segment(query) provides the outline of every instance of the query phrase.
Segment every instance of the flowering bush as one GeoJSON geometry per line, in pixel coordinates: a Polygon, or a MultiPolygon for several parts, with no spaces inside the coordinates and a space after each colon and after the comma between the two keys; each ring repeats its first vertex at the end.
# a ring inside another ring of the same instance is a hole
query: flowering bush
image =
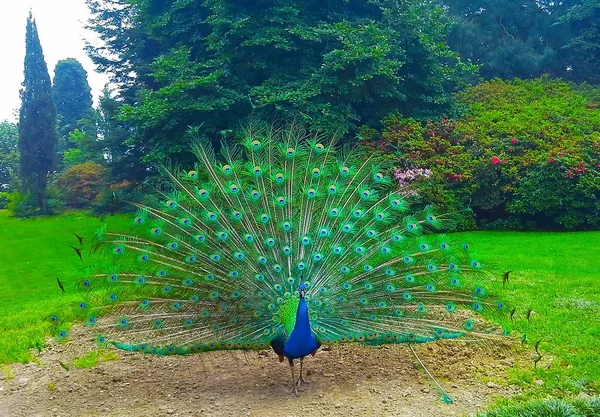
{"type": "Polygon", "coordinates": [[[527,81],[490,81],[468,89],[458,95],[458,100],[471,109],[466,116],[456,121],[447,119],[423,124],[395,115],[386,119],[380,136],[372,134],[361,142],[369,152],[376,151],[384,155],[376,161],[403,169],[429,169],[431,173],[419,193],[446,212],[468,206],[472,208],[480,225],[501,224],[510,227],[584,229],[600,227],[600,103],[594,102],[587,85],[585,92],[565,82],[541,78],[527,81]]]}

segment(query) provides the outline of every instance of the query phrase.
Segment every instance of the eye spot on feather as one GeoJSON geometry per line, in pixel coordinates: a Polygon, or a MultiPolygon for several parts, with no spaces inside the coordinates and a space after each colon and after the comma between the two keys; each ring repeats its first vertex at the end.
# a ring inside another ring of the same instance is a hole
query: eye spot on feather
{"type": "Polygon", "coordinates": [[[297,151],[293,148],[289,147],[286,151],[286,155],[289,157],[291,157],[295,156],[296,152],[297,151]]]}
{"type": "Polygon", "coordinates": [[[145,220],[141,217],[136,217],[134,220],[135,223],[138,224],[142,224],[144,221],[145,220]]]}
{"type": "Polygon", "coordinates": [[[344,176],[348,175],[350,171],[350,169],[349,168],[344,166],[340,170],[340,174],[344,176]]]}
{"type": "Polygon", "coordinates": [[[251,147],[254,149],[259,149],[261,146],[262,145],[260,141],[256,140],[255,140],[251,142],[251,147]]]}
{"type": "Polygon", "coordinates": [[[198,172],[193,170],[188,172],[188,177],[189,177],[194,179],[198,177],[198,172]]]}
{"type": "Polygon", "coordinates": [[[223,165],[222,169],[224,173],[228,174],[232,172],[232,168],[231,166],[226,164],[227,165],[223,165]]]}
{"type": "Polygon", "coordinates": [[[330,185],[328,188],[328,192],[331,194],[335,194],[337,191],[337,187],[334,185],[330,185]]]}

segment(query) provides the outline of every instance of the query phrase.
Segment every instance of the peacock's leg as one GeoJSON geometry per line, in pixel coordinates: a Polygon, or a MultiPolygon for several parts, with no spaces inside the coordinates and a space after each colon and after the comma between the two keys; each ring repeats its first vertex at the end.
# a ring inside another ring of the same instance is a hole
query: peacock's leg
{"type": "Polygon", "coordinates": [[[294,372],[294,363],[292,359],[289,359],[289,361],[292,377],[292,388],[291,393],[296,393],[294,394],[298,395],[298,387],[296,383],[294,372]]]}
{"type": "Polygon", "coordinates": [[[306,384],[308,384],[308,383],[303,377],[303,363],[304,357],[300,358],[300,375],[297,381],[297,386],[299,387],[301,383],[302,382],[306,384]]]}

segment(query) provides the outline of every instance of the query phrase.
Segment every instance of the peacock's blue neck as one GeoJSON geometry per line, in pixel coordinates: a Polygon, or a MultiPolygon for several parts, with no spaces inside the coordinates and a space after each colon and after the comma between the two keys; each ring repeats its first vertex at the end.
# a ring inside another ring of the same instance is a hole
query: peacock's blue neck
{"type": "Polygon", "coordinates": [[[301,297],[299,303],[296,315],[296,320],[294,328],[284,347],[284,355],[290,359],[295,359],[304,357],[312,353],[317,349],[319,345],[317,341],[314,337],[311,330],[307,305],[304,297],[301,297]]]}

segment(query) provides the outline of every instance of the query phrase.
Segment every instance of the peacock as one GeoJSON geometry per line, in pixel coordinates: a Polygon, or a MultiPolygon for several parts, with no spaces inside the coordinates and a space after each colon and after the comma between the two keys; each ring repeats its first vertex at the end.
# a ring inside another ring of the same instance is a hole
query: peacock
{"type": "MultiPolygon", "coordinates": [[[[435,215],[431,206],[412,211],[410,202],[414,189],[398,188],[393,179],[372,162],[373,155],[361,155],[354,149],[338,145],[335,138],[311,134],[299,128],[247,128],[242,138],[234,143],[221,143],[219,155],[209,140],[198,136],[191,145],[198,160],[192,170],[164,169],[155,201],[146,205],[133,203],[138,210],[129,233],[98,231],[94,248],[105,252],[110,260],[108,266],[88,272],[78,285],[84,297],[78,308],[99,343],[130,351],[161,355],[179,355],[218,350],[274,350],[280,361],[289,360],[294,393],[304,380],[303,363],[306,356],[315,355],[321,346],[355,342],[369,345],[425,343],[443,339],[492,340],[498,336],[496,327],[476,314],[485,311],[492,315],[506,310],[504,304],[487,295],[483,285],[490,279],[478,260],[471,255],[468,244],[455,244],[438,233],[451,218],[435,215]],[[294,369],[294,360],[301,362],[298,378],[294,369]]],[[[52,316],[60,338],[68,336],[57,316],[52,316]]]]}

